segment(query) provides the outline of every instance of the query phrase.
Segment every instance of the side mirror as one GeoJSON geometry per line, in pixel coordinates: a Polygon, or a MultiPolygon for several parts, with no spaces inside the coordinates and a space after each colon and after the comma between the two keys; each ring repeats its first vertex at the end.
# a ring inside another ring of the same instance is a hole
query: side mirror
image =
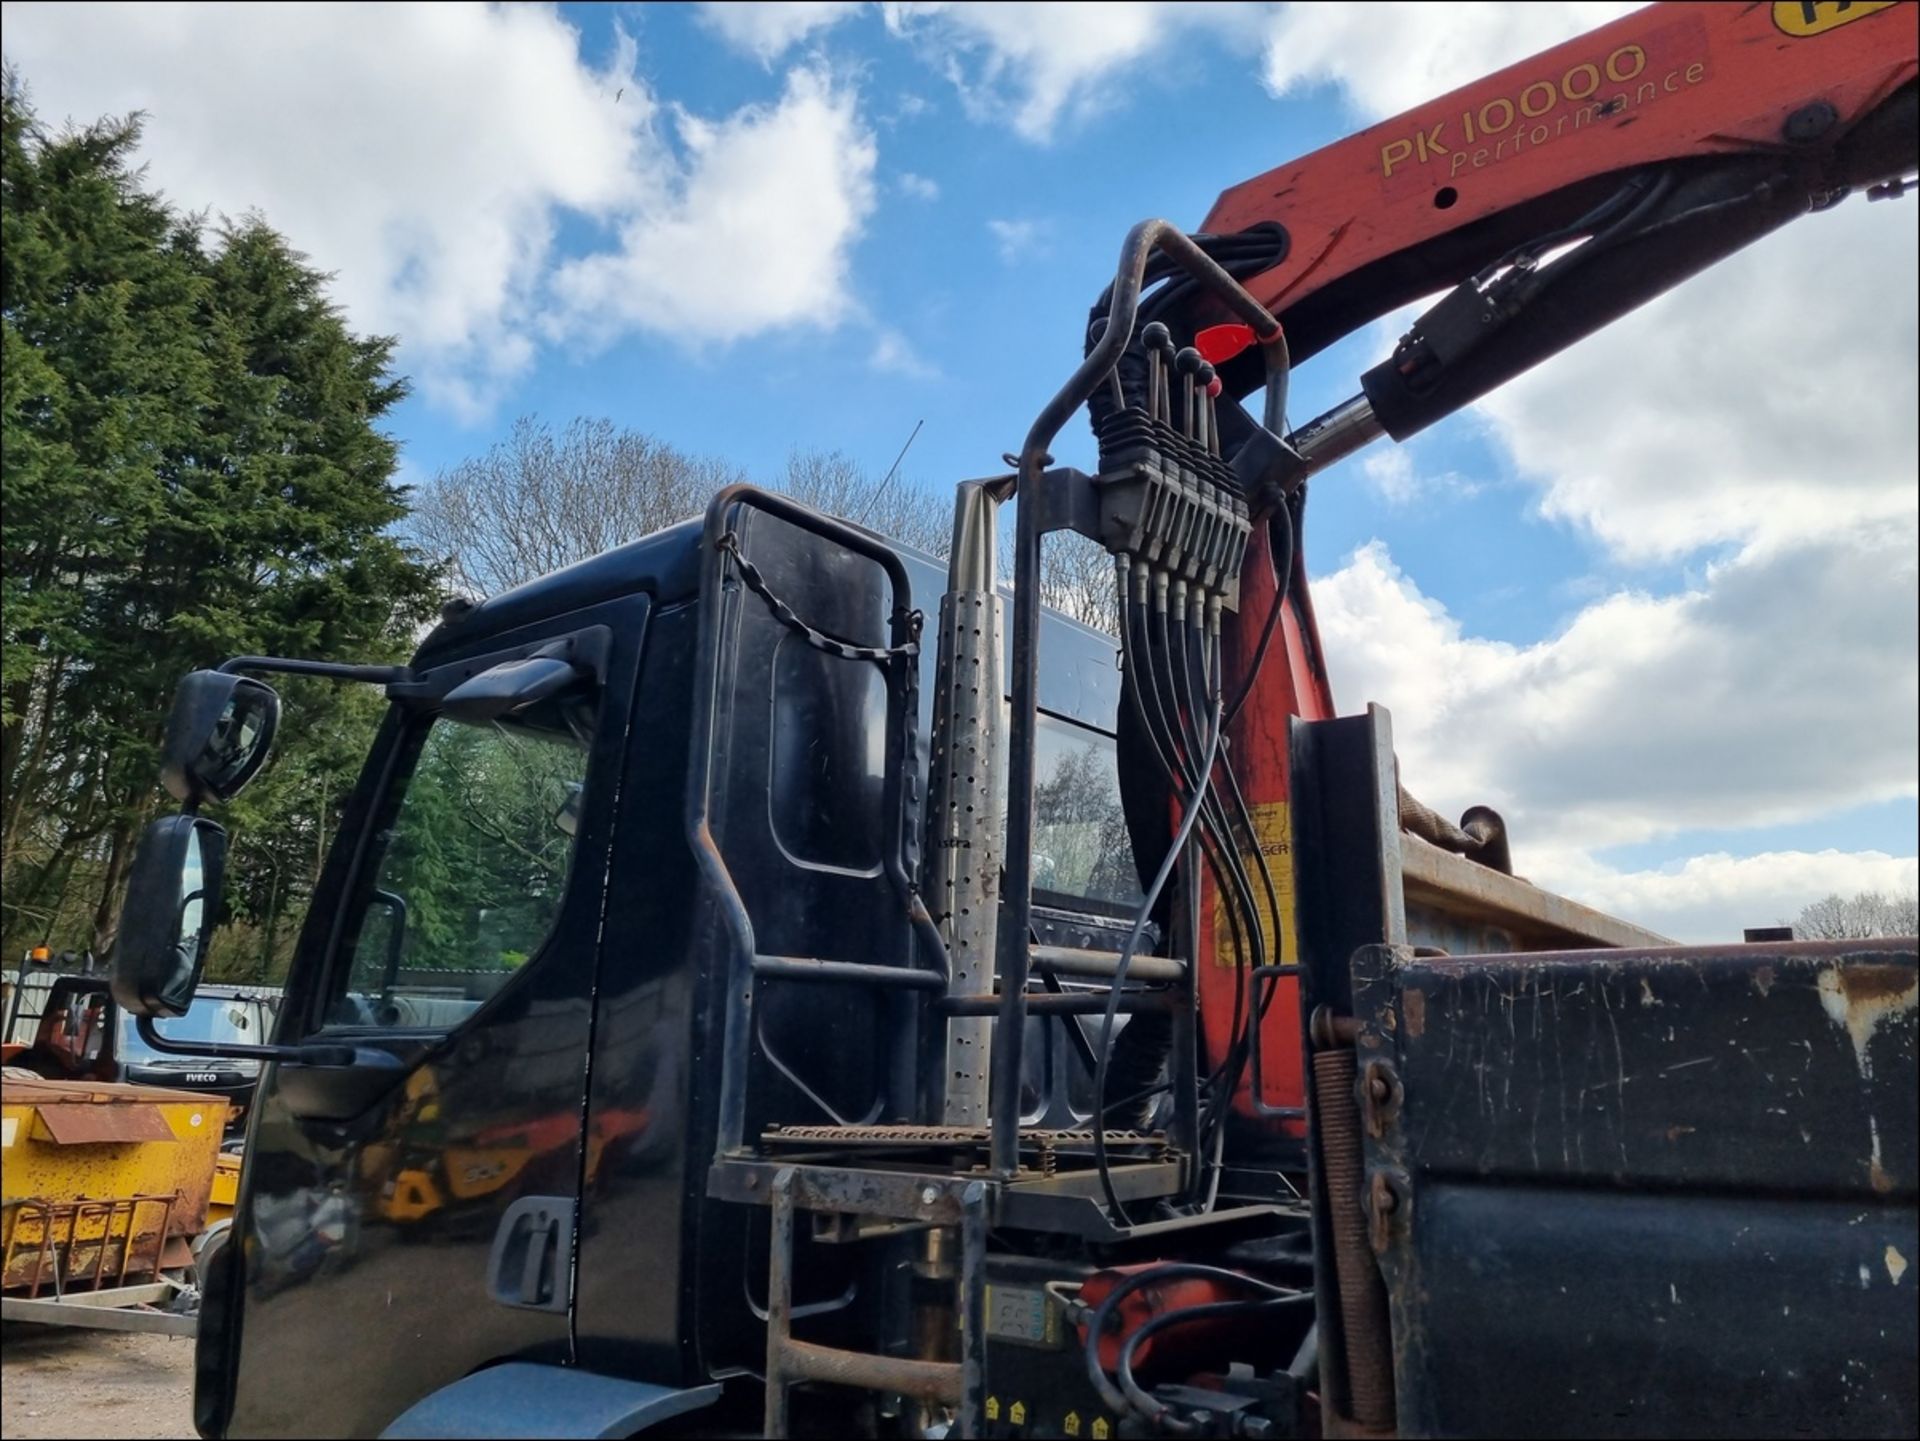
{"type": "Polygon", "coordinates": [[[382,996],[389,994],[394,989],[404,952],[408,917],[408,906],[404,897],[396,892],[376,889],[371,893],[370,903],[387,910],[389,926],[383,972],[382,996]]]}
{"type": "Polygon", "coordinates": [[[181,804],[196,805],[208,800],[226,801],[234,797],[256,775],[267,758],[280,713],[279,695],[262,681],[218,671],[194,671],[178,684],[166,727],[161,774],[163,785],[181,804]]]}
{"type": "Polygon", "coordinates": [[[584,784],[579,782],[569,782],[565,799],[553,818],[553,823],[558,830],[569,838],[576,837],[584,799],[584,784]]]}
{"type": "Polygon", "coordinates": [[[212,822],[192,815],[174,815],[153,821],[141,837],[132,865],[113,958],[111,985],[114,1000],[135,1017],[179,1016],[186,1012],[197,987],[219,901],[227,839],[224,830],[212,822]]]}

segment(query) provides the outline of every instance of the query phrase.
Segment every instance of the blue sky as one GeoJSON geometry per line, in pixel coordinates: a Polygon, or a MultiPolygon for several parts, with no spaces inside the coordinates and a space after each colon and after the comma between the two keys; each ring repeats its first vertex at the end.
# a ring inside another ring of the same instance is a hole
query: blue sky
{"type": "MultiPolygon", "coordinates": [[[[838,449],[881,472],[921,420],[901,481],[943,497],[956,479],[993,472],[1075,361],[1083,322],[1129,224],[1152,214],[1195,226],[1221,189],[1630,9],[1622,5],[476,6],[352,8],[8,5],[6,44],[47,118],[147,109],[150,174],[182,207],[261,210],[327,269],[354,324],[396,333],[417,389],[393,419],[408,477],[424,477],[488,447],[518,417],[603,416],[773,478],[792,449],[838,449]]],[[[1771,922],[1825,891],[1915,886],[1915,209],[1854,201],[1786,231],[1398,450],[1358,458],[1316,482],[1306,535],[1342,708],[1389,703],[1410,783],[1445,810],[1488,799],[1509,812],[1524,870],[1689,939],[1771,922]],[[1781,385],[1780,347],[1818,360],[1781,385]]],[[[1395,334],[1381,323],[1316,357],[1294,380],[1296,420],[1346,397],[1395,334]]],[[[1056,453],[1085,464],[1092,448],[1077,421],[1056,453]]]]}
{"type": "MultiPolygon", "coordinates": [[[[1074,363],[1087,308],[1110,274],[1124,230],[1150,214],[1196,225],[1222,188],[1338,138],[1369,118],[1330,83],[1277,99],[1231,36],[1199,32],[1164,65],[1121,81],[1130,98],[1077,123],[1065,119],[1044,145],[1007,126],[977,121],[936,70],[873,15],[837,26],[819,50],[836,72],[855,77],[881,148],[873,178],[880,197],[853,254],[852,294],[872,320],[709,346],[692,326],[679,348],[643,333],[598,352],[550,356],[489,415],[472,422],[421,394],[398,419],[410,466],[425,472],[454,462],[499,433],[511,414],[605,414],[772,475],[793,447],[840,448],[883,472],[919,419],[927,421],[901,470],[909,482],[945,492],[953,480],[994,470],[1074,363]],[[882,327],[909,345],[914,361],[903,367],[879,360],[882,327]],[[1006,255],[989,222],[1024,231],[1017,254],[1006,255]]],[[[1394,554],[1480,633],[1520,641],[1541,635],[1573,601],[1564,589],[1592,560],[1576,534],[1531,519],[1524,504],[1498,490],[1497,468],[1469,420],[1420,447],[1429,464],[1485,478],[1487,492],[1425,500],[1406,517],[1446,515],[1445,529],[1408,523],[1394,554]],[[1455,539],[1470,530],[1481,546],[1520,562],[1489,586],[1481,559],[1455,539]]],[[[639,71],[648,87],[701,116],[726,115],[779,97],[783,72],[722,42],[691,6],[561,7],[591,65],[607,63],[623,30],[639,44],[639,71]]],[[[1328,483],[1315,498],[1309,563],[1325,570],[1380,531],[1378,503],[1351,484],[1328,483]]],[[[1352,394],[1360,370],[1380,357],[1372,334],[1302,372],[1296,405],[1303,417],[1352,394]]],[[[1091,461],[1090,440],[1077,423],[1059,449],[1062,460],[1091,461]]],[[[606,238],[581,224],[568,239],[584,248],[606,238]]]]}

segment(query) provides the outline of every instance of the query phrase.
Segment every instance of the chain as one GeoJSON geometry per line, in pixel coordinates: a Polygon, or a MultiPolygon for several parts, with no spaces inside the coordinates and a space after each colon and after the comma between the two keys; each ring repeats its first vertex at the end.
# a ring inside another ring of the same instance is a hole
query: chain
{"type": "Polygon", "coordinates": [[[905,616],[909,640],[896,647],[865,647],[852,645],[822,632],[807,624],[769,588],[758,568],[744,556],[737,532],[727,531],[716,540],[716,547],[730,556],[747,587],[764,601],[777,620],[800,635],[814,648],[845,659],[864,660],[885,664],[896,659],[912,659],[919,655],[919,641],[924,621],[923,613],[915,609],[905,616]]]}

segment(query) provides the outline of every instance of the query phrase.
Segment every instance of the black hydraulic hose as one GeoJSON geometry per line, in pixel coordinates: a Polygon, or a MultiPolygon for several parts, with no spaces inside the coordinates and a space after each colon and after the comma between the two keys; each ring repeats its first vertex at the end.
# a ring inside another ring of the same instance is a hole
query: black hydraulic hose
{"type": "MultiPolygon", "coordinates": [[[[1277,893],[1264,851],[1256,834],[1253,839],[1253,852],[1265,892],[1272,924],[1276,955],[1272,964],[1282,964],[1286,960],[1282,953],[1283,917],[1277,893]]],[[[1229,766],[1226,772],[1229,795],[1248,830],[1253,829],[1250,813],[1237,776],[1229,766]]],[[[1268,999],[1258,1004],[1258,1018],[1263,1019],[1277,978],[1269,978],[1268,999]]]]}
{"type": "MultiPolygon", "coordinates": [[[[1275,942],[1283,935],[1282,917],[1273,878],[1238,781],[1229,766],[1227,778],[1229,810],[1222,813],[1217,793],[1207,798],[1208,822],[1201,831],[1207,862],[1228,899],[1226,909],[1238,951],[1253,951],[1256,969],[1263,963],[1268,930],[1261,925],[1252,881],[1239,861],[1238,848],[1218,835],[1239,830],[1252,849],[1275,942]]],[[[1148,617],[1144,568],[1121,588],[1123,658],[1132,705],[1178,797],[1194,788],[1194,779],[1180,759],[1194,750],[1194,740],[1187,726],[1177,740],[1167,716],[1166,680],[1158,666],[1142,661],[1154,653],[1152,620],[1166,621],[1164,611],[1148,617]],[[1147,685],[1152,685],[1152,715],[1148,708],[1147,685]]],[[[1206,1080],[1209,1104],[1208,1131],[1221,1127],[1247,1065],[1255,1026],[1263,1019],[1278,985],[1271,977],[1250,1004],[1244,985],[1245,969],[1237,966],[1231,1046],[1206,1080]]],[[[1234,704],[1243,706],[1262,665],[1290,589],[1297,532],[1285,500],[1277,508],[1269,548],[1276,553],[1276,592],[1252,666],[1234,704]]],[[[1190,702],[1184,709],[1176,694],[1171,710],[1183,718],[1199,709],[1190,702]]],[[[1096,1129],[1104,1130],[1104,1110],[1096,1118],[1096,1129]]],[[[1186,670],[1191,697],[1193,674],[1190,663],[1186,670]]],[[[1216,657],[1212,676],[1224,674],[1216,657]]],[[[1170,641],[1163,641],[1161,655],[1171,649],[1170,641]]],[[[1213,1148],[1202,1144],[1202,1156],[1213,1148]]],[[[1105,1092],[1096,1091],[1097,1105],[1105,1092]]]]}
{"type": "MultiPolygon", "coordinates": [[[[1183,708],[1180,688],[1175,684],[1166,608],[1157,605],[1151,621],[1158,622],[1160,647],[1155,651],[1150,620],[1142,609],[1141,635],[1135,643],[1135,656],[1144,655],[1147,661],[1140,671],[1152,686],[1155,707],[1169,750],[1176,756],[1195,756],[1203,743],[1186,719],[1200,715],[1200,705],[1189,691],[1183,708]],[[1173,724],[1167,720],[1168,709],[1180,721],[1178,737],[1172,734],[1173,724]]],[[[1184,806],[1195,793],[1203,812],[1200,834],[1210,867],[1223,891],[1238,890],[1243,893],[1246,917],[1250,920],[1255,916],[1251,884],[1224,834],[1223,815],[1218,809],[1217,798],[1201,788],[1199,775],[1181,764],[1182,781],[1176,781],[1175,793],[1184,806]]],[[[1251,931],[1236,918],[1236,940],[1243,942],[1251,931]]]]}
{"type": "Polygon", "coordinates": [[[1155,713],[1171,753],[1176,757],[1188,792],[1198,787],[1199,775],[1195,767],[1198,753],[1164,663],[1168,648],[1166,594],[1156,584],[1150,610],[1143,613],[1141,654],[1145,661],[1143,672],[1151,687],[1155,713]]]}
{"type": "MultiPolygon", "coordinates": [[[[1237,281],[1273,268],[1284,259],[1289,245],[1286,230],[1277,222],[1263,222],[1245,231],[1224,235],[1198,235],[1190,237],[1196,246],[1237,281]]],[[[1198,289],[1199,284],[1183,267],[1157,252],[1149,258],[1142,277],[1141,321],[1160,318],[1198,289]]],[[[1093,308],[1096,314],[1110,307],[1114,287],[1110,282],[1103,290],[1093,308]]]]}
{"type": "Polygon", "coordinates": [[[1269,546],[1276,572],[1275,592],[1247,673],[1225,714],[1228,725],[1236,718],[1250,696],[1263,666],[1289,592],[1295,559],[1296,531],[1287,501],[1284,497],[1268,516],[1269,546]],[[1284,545],[1274,543],[1274,528],[1277,521],[1285,530],[1284,545]]]}
{"type": "MultiPolygon", "coordinates": [[[[1139,659],[1151,651],[1144,605],[1131,602],[1124,588],[1121,593],[1121,634],[1125,684],[1138,723],[1148,737],[1168,779],[1172,795],[1184,804],[1195,782],[1168,747],[1171,740],[1160,733],[1166,724],[1157,685],[1154,694],[1155,708],[1161,715],[1160,727],[1156,727],[1147,712],[1143,686],[1153,680],[1153,672],[1139,659]],[[1140,635],[1136,637],[1133,625],[1136,614],[1140,617],[1140,635]]],[[[1203,824],[1200,834],[1208,865],[1223,892],[1229,885],[1228,873],[1238,865],[1231,849],[1216,838],[1211,827],[1203,824]]],[[[1245,944],[1248,927],[1230,906],[1228,916],[1237,949],[1245,944]]],[[[1251,887],[1241,870],[1240,885],[1247,895],[1248,915],[1252,916],[1251,887]]],[[[1215,1084],[1216,1077],[1209,1076],[1208,1087],[1215,1084]]],[[[1208,806],[1216,806],[1215,800],[1209,797],[1208,806]]]]}
{"type": "MultiPolygon", "coordinates": [[[[1205,285],[1252,330],[1267,367],[1269,428],[1283,426],[1289,355],[1278,321],[1199,245],[1164,221],[1150,220],[1129,231],[1108,297],[1106,321],[1074,374],[1035,419],[1020,452],[1013,490],[1031,495],[1045,466],[1052,461],[1047,449],[1068,419],[1111,375],[1133,338],[1144,282],[1156,250],[1205,285]]],[[[1016,725],[1008,757],[1007,871],[1016,886],[1004,908],[997,947],[1005,973],[996,1036],[1013,1057],[996,1062],[991,1110],[996,1128],[991,1165],[996,1174],[1011,1176],[1017,1168],[1018,1063],[1030,926],[1034,755],[1028,730],[1016,725]]],[[[1095,1154],[1102,1191],[1117,1221],[1126,1222],[1107,1164],[1102,1103],[1122,980],[1159,896],[1204,811],[1223,727],[1222,710],[1215,700],[1206,751],[1177,834],[1142,903],[1107,997],[1095,1086],[1095,1154]]],[[[1041,534],[1022,505],[1015,548],[1014,664],[1011,685],[1015,717],[1034,714],[1036,678],[1032,652],[1037,633],[1037,577],[1041,534]]]]}
{"type": "Polygon", "coordinates": [[[1482,270],[1475,278],[1480,281],[1488,279],[1523,256],[1535,256],[1577,237],[1594,234],[1658,180],[1658,174],[1642,172],[1633,176],[1598,205],[1576,220],[1554,231],[1530,239],[1512,248],[1492,265],[1482,270]]]}
{"type": "Polygon", "coordinates": [[[1117,1358],[1116,1373],[1120,1389],[1133,1411],[1144,1418],[1150,1426],[1177,1435],[1194,1434],[1194,1423],[1175,1415],[1138,1385],[1133,1376],[1134,1354],[1143,1343],[1162,1331],[1195,1321],[1266,1312],[1311,1301],[1311,1294],[1299,1294],[1205,1303],[1166,1312],[1150,1318],[1132,1332],[1123,1344],[1117,1358]]]}
{"type": "Polygon", "coordinates": [[[1170,593],[1166,607],[1156,607],[1154,618],[1159,648],[1153,659],[1161,667],[1160,678],[1172,700],[1172,713],[1178,725],[1181,739],[1189,755],[1197,756],[1199,752],[1198,737],[1199,713],[1184,662],[1184,619],[1187,608],[1185,588],[1183,584],[1170,593]],[[1182,641],[1182,659],[1177,662],[1174,653],[1174,639],[1177,635],[1182,641]]]}
{"type": "MultiPolygon", "coordinates": [[[[1243,1007],[1240,984],[1244,978],[1236,966],[1236,996],[1232,1042],[1214,1074],[1224,1078],[1226,1103],[1229,1107],[1249,1063],[1257,1028],[1264,1020],[1278,987],[1279,977],[1268,975],[1254,998],[1250,1009],[1243,1007]]],[[[1232,765],[1223,767],[1228,799],[1248,838],[1266,897],[1276,952],[1274,963],[1285,962],[1283,919],[1270,867],[1251,820],[1251,814],[1232,765]]],[[[1249,907],[1248,928],[1259,931],[1259,917],[1249,907]]],[[[1256,961],[1265,955],[1265,937],[1262,933],[1256,961]]]]}
{"type": "Polygon", "coordinates": [[[1310,1294],[1290,1291],[1244,1273],[1202,1263],[1169,1262],[1130,1274],[1122,1279],[1097,1305],[1088,1319],[1083,1355],[1088,1379],[1110,1410],[1120,1414],[1130,1409],[1128,1398],[1113,1385],[1099,1361],[1099,1344],[1119,1303],[1129,1295],[1147,1285],[1165,1281],[1206,1279],[1243,1287],[1270,1298],[1302,1296],[1310,1298],[1310,1294]]]}
{"type": "Polygon", "coordinates": [[[1122,986],[1153,909],[1187,843],[1203,810],[1198,803],[1204,797],[1220,738],[1219,712],[1216,706],[1206,753],[1202,762],[1200,790],[1184,812],[1180,826],[1137,911],[1134,923],[1119,955],[1103,1013],[1098,1065],[1093,1094],[1098,1113],[1093,1133],[1095,1158],[1102,1191],[1113,1218],[1121,1225],[1129,1224],[1111,1180],[1104,1130],[1104,1109],[1100,1103],[1106,1089],[1107,1069],[1122,986]]]}
{"type": "MultiPolygon", "coordinates": [[[[1256,968],[1265,963],[1265,936],[1252,883],[1230,838],[1232,827],[1216,793],[1205,796],[1200,836],[1207,860],[1224,897],[1236,955],[1252,952],[1256,968]]],[[[1173,694],[1172,712],[1183,720],[1202,709],[1193,696],[1197,676],[1221,676],[1218,635],[1210,648],[1215,658],[1212,666],[1194,665],[1194,648],[1185,648],[1186,664],[1176,664],[1171,636],[1186,640],[1185,630],[1170,628],[1164,608],[1157,607],[1152,621],[1160,626],[1158,657],[1168,665],[1138,664],[1138,654],[1157,654],[1144,606],[1137,606],[1140,633],[1127,629],[1134,658],[1126,662],[1135,674],[1154,684],[1155,704],[1167,726],[1161,692],[1173,694]],[[1187,678],[1186,688],[1175,684],[1175,675],[1187,678]]],[[[1208,1105],[1197,1154],[1203,1158],[1214,1153],[1246,1064],[1250,1011],[1245,967],[1236,966],[1234,1012],[1228,1034],[1235,1038],[1207,1078],[1205,1088],[1208,1105]]],[[[1242,796],[1237,802],[1241,827],[1259,865],[1276,938],[1280,932],[1278,897],[1242,796]]],[[[1174,752],[1193,752],[1200,742],[1183,723],[1181,740],[1167,739],[1174,752]]],[[[1275,988],[1270,980],[1257,1011],[1263,1016],[1275,988]]],[[[1176,778],[1176,795],[1193,787],[1193,777],[1188,773],[1184,785],[1176,778]]],[[[1237,779],[1227,766],[1227,782],[1237,790],[1237,779]]],[[[1210,682],[1199,681],[1198,689],[1211,690],[1210,682]]],[[[1131,611],[1124,618],[1131,623],[1135,618],[1131,611]]]]}
{"type": "MultiPolygon", "coordinates": [[[[1233,840],[1231,826],[1215,791],[1208,798],[1202,829],[1229,859],[1227,869],[1231,884],[1223,885],[1221,897],[1228,914],[1245,920],[1235,924],[1236,942],[1262,964],[1265,941],[1258,924],[1257,904],[1250,881],[1233,840]]],[[[1208,676],[1202,653],[1206,648],[1203,611],[1196,615],[1189,601],[1186,626],[1172,626],[1165,658],[1175,685],[1177,711],[1199,717],[1202,694],[1217,708],[1218,695],[1208,676]]],[[[1221,1091],[1218,1083],[1230,1075],[1224,1062],[1207,1080],[1208,1103],[1200,1131],[1193,1182],[1196,1196],[1203,1185],[1208,1156],[1216,1153],[1215,1136],[1223,1133],[1234,1084],[1221,1091]]],[[[1246,997],[1244,968],[1235,965],[1235,1002],[1228,1034],[1235,1037],[1240,1033],[1246,997]]],[[[1194,965],[1199,964],[1200,936],[1189,937],[1194,965]]]]}
{"type": "Polygon", "coordinates": [[[1148,714],[1146,687],[1152,680],[1145,668],[1145,657],[1150,649],[1145,585],[1138,600],[1130,598],[1127,587],[1122,586],[1120,624],[1122,648],[1123,680],[1135,710],[1135,714],[1176,794],[1188,788],[1181,759],[1170,742],[1164,708],[1156,686],[1152,697],[1154,714],[1148,714]],[[1139,624],[1139,634],[1134,634],[1136,617],[1139,624]]]}
{"type": "MultiPolygon", "coordinates": [[[[1276,952],[1280,947],[1283,931],[1283,918],[1270,867],[1238,777],[1231,765],[1225,768],[1230,815],[1238,820],[1243,837],[1250,849],[1259,872],[1267,903],[1276,952]]],[[[1266,952],[1265,933],[1261,932],[1261,939],[1256,960],[1263,964],[1266,952]]],[[[1258,931],[1258,918],[1249,899],[1250,920],[1258,931]]],[[[1220,641],[1217,635],[1214,641],[1217,669],[1220,641]]],[[[1264,1017],[1267,1002],[1261,1002],[1258,1009],[1260,1017],[1264,1017]]],[[[1270,1000],[1273,986],[1271,977],[1267,991],[1270,1000]]],[[[1276,955],[1274,963],[1279,964],[1285,957],[1276,955]]]]}
{"type": "MultiPolygon", "coordinates": [[[[1226,765],[1226,803],[1221,803],[1217,786],[1214,807],[1215,824],[1226,834],[1220,844],[1232,855],[1237,894],[1229,894],[1228,901],[1238,900],[1245,923],[1234,928],[1253,939],[1249,950],[1256,970],[1265,966],[1268,930],[1262,926],[1252,882],[1240,861],[1241,845],[1235,843],[1235,836],[1252,853],[1260,873],[1273,935],[1277,944],[1282,933],[1281,914],[1277,894],[1261,843],[1232,765],[1226,765]]],[[[1264,1014],[1274,989],[1271,979],[1253,1013],[1247,1009],[1244,968],[1236,966],[1235,1002],[1229,1033],[1234,1039],[1213,1075],[1225,1080],[1225,1092],[1211,1118],[1211,1125],[1224,1128],[1227,1110],[1244,1071],[1253,1021],[1264,1014]]],[[[1222,675],[1221,641],[1217,629],[1205,653],[1212,655],[1211,667],[1191,647],[1185,659],[1189,686],[1212,691],[1214,679],[1222,675]]],[[[1235,914],[1229,903],[1228,915],[1235,914]]]]}
{"type": "MultiPolygon", "coordinates": [[[[1196,729],[1205,704],[1209,708],[1217,698],[1203,674],[1196,678],[1194,652],[1205,645],[1191,646],[1187,643],[1196,626],[1173,626],[1162,616],[1162,637],[1169,689],[1174,695],[1174,712],[1182,718],[1182,732],[1191,750],[1198,750],[1201,742],[1196,729]],[[1177,656],[1173,640],[1179,640],[1177,656]]],[[[1220,807],[1217,790],[1205,798],[1206,811],[1201,824],[1202,838],[1213,842],[1227,859],[1227,869],[1249,918],[1254,915],[1254,898],[1251,885],[1233,844],[1227,813],[1220,807]]]]}
{"type": "MultiPolygon", "coordinates": [[[[1238,915],[1233,982],[1233,1015],[1226,1034],[1238,1036],[1246,1008],[1246,967],[1237,962],[1240,957],[1251,957],[1256,969],[1264,965],[1268,942],[1260,926],[1260,905],[1240,849],[1240,839],[1258,849],[1260,842],[1249,824],[1243,837],[1235,837],[1232,812],[1222,803],[1217,782],[1213,788],[1210,825],[1217,828],[1219,846],[1232,857],[1233,888],[1220,893],[1229,918],[1238,915]]],[[[1219,700],[1219,656],[1212,654],[1212,667],[1208,662],[1209,652],[1217,652],[1217,638],[1211,648],[1206,637],[1206,618],[1200,616],[1190,628],[1190,640],[1181,657],[1187,676],[1188,692],[1206,696],[1215,705],[1219,700]]],[[[1223,1130],[1235,1087],[1224,1054],[1209,1083],[1225,1082],[1225,1088],[1215,1096],[1208,1121],[1214,1130],[1223,1130]]],[[[1223,762],[1220,767],[1233,782],[1233,765],[1223,762]]],[[[1193,1186],[1200,1187],[1200,1173],[1196,1169],[1193,1186]]]]}
{"type": "Polygon", "coordinates": [[[1646,186],[1644,194],[1621,216],[1593,234],[1590,239],[1544,270],[1536,271],[1532,282],[1537,285],[1561,281],[1582,265],[1633,236],[1635,225],[1658,206],[1675,186],[1675,180],[1671,171],[1662,171],[1646,186]]]}
{"type": "MultiPolygon", "coordinates": [[[[1198,779],[1187,767],[1191,750],[1183,754],[1180,742],[1172,733],[1158,673],[1151,664],[1152,649],[1150,622],[1144,601],[1129,603],[1123,592],[1121,626],[1126,687],[1134,706],[1135,714],[1167,776],[1174,797],[1184,806],[1198,779]],[[1152,686],[1153,714],[1147,712],[1145,686],[1152,686]],[[1139,619],[1138,635],[1133,628],[1134,617],[1139,619]]],[[[1208,861],[1219,876],[1221,862],[1214,849],[1208,848],[1208,861]]],[[[1203,841],[1208,833],[1203,827],[1203,841]]]]}

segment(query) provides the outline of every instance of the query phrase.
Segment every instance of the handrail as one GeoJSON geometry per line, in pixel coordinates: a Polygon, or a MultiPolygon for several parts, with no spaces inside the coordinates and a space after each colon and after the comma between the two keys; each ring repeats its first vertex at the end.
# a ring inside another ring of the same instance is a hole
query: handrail
{"type": "Polygon", "coordinates": [[[1049,448],[1063,426],[1109,376],[1132,339],[1150,254],[1159,249],[1251,326],[1267,366],[1266,428],[1282,430],[1289,360],[1280,322],[1183,232],[1165,220],[1149,219],[1134,225],[1123,243],[1103,333],[1067,382],[1037,415],[1020,453],[1012,493],[1024,498],[1018,509],[1015,544],[1011,728],[1008,752],[1006,886],[996,947],[1001,993],[990,1056],[991,1170],[1003,1179],[1017,1173],[1023,1046],[1031,957],[1032,865],[1041,527],[1032,501],[1050,457],[1049,448]]]}

